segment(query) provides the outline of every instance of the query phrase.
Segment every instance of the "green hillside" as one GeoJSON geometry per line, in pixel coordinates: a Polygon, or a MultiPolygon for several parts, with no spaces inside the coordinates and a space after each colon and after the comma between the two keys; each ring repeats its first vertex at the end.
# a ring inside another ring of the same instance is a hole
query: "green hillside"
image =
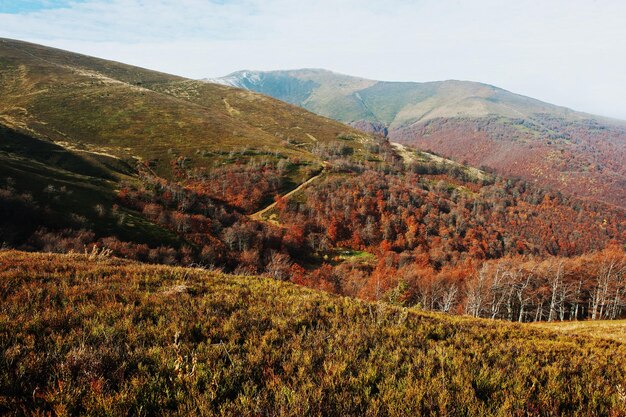
{"type": "Polygon", "coordinates": [[[27,414],[84,415],[174,415],[395,416],[418,415],[463,416],[539,415],[544,416],[619,416],[625,414],[626,346],[617,342],[563,335],[522,325],[455,317],[339,297],[264,278],[225,275],[201,270],[145,265],[97,256],[34,254],[6,251],[0,253],[0,413],[7,415],[27,414]]]}
{"type": "Polygon", "coordinates": [[[100,59],[18,41],[0,39],[0,122],[12,128],[39,138],[50,139],[67,148],[91,150],[126,158],[131,157],[152,163],[157,172],[166,176],[171,175],[170,164],[175,157],[185,157],[188,164],[199,167],[212,166],[223,161],[230,152],[247,151],[251,155],[294,157],[313,162],[320,160],[310,152],[316,145],[333,143],[340,134],[352,134],[356,158],[365,154],[362,150],[367,137],[339,123],[319,117],[301,109],[261,95],[227,87],[199,82],[100,59]]]}

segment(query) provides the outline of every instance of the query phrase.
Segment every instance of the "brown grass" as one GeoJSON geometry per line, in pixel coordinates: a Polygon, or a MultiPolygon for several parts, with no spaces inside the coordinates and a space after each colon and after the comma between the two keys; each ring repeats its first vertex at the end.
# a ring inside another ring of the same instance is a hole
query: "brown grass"
{"type": "Polygon", "coordinates": [[[116,259],[90,259],[83,255],[56,255],[0,251],[0,415],[158,415],[289,416],[399,416],[416,415],[459,416],[626,416],[623,388],[626,384],[626,345],[594,338],[567,336],[527,326],[433,314],[335,296],[268,279],[227,275],[195,269],[145,265],[116,259]]]}
{"type": "Polygon", "coordinates": [[[610,321],[604,320],[586,321],[564,322],[541,323],[535,324],[535,326],[565,333],[571,335],[600,338],[614,340],[622,343],[626,343],[626,320],[614,320],[610,321]]]}

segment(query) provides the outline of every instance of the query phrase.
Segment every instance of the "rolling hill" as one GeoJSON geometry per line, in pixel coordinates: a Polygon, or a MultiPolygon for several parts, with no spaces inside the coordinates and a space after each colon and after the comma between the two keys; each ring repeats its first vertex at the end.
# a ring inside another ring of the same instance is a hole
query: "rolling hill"
{"type": "Polygon", "coordinates": [[[500,416],[623,415],[626,410],[626,345],[609,340],[572,336],[522,325],[448,316],[336,296],[265,278],[229,275],[192,268],[176,268],[141,264],[104,256],[37,254],[0,250],[0,413],[7,415],[37,414],[74,415],[294,415],[348,416],[463,415],[500,416]]]}
{"type": "Polygon", "coordinates": [[[151,163],[157,173],[171,178],[171,161],[173,157],[184,157],[191,166],[208,167],[224,162],[230,153],[244,151],[253,156],[275,155],[298,158],[304,162],[319,163],[319,159],[310,152],[315,146],[335,142],[338,135],[344,134],[358,155],[368,140],[367,136],[332,120],[322,118],[302,109],[262,95],[222,86],[192,80],[20,41],[0,39],[0,124],[41,139],[54,141],[65,148],[109,154],[117,158],[136,159],[151,163]]]}
{"type": "Polygon", "coordinates": [[[422,83],[374,81],[316,69],[262,72],[242,71],[209,81],[263,93],[351,125],[365,131],[383,135],[392,140],[436,152],[459,161],[467,161],[470,165],[490,168],[503,175],[520,177],[580,197],[598,200],[625,207],[626,201],[626,122],[585,114],[520,95],[486,84],[454,80],[422,83]]]}

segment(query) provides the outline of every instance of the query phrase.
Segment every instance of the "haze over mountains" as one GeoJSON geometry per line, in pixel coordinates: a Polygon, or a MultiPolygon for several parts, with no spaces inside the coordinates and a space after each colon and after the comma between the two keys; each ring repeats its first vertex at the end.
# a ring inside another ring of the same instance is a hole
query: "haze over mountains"
{"type": "Polygon", "coordinates": [[[395,141],[414,145],[421,149],[428,149],[475,166],[485,166],[505,175],[522,177],[576,195],[624,206],[626,199],[626,122],[583,113],[512,93],[490,85],[468,81],[412,82],[392,82],[369,80],[318,69],[303,69],[287,71],[242,71],[209,81],[260,92],[354,126],[364,131],[384,135],[395,141]]]}

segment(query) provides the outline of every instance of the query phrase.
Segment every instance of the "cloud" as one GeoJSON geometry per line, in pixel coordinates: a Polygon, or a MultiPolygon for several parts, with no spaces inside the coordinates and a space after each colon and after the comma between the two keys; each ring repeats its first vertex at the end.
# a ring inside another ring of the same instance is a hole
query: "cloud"
{"type": "Polygon", "coordinates": [[[85,40],[96,42],[120,42],[133,43],[186,38],[221,39],[237,35],[237,33],[255,29],[250,19],[253,4],[242,1],[224,3],[196,0],[179,0],[175,1],[157,0],[114,0],[112,1],[96,1],[70,2],[59,8],[38,10],[26,13],[0,15],[0,20],[3,24],[2,32],[8,32],[23,36],[60,40],[64,39],[85,40]],[[232,28],[243,28],[237,32],[232,28]]]}
{"type": "Polygon", "coordinates": [[[621,104],[626,93],[626,58],[623,53],[626,46],[625,1],[556,0],[552,1],[526,0],[507,2],[492,0],[465,1],[355,0],[320,0],[316,1],[262,0],[211,1],[199,0],[88,0],[80,2],[65,2],[65,6],[18,13],[0,13],[0,36],[23,39],[196,78],[221,75],[240,69],[266,69],[320,67],[376,79],[422,81],[454,78],[487,82],[516,92],[577,109],[626,119],[626,111],[621,104]]]}

